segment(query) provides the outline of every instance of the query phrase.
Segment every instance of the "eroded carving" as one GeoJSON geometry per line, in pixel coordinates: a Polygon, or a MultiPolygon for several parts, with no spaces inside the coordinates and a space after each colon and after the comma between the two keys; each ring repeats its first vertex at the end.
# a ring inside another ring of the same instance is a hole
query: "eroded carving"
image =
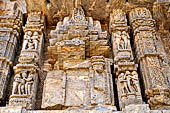
{"type": "Polygon", "coordinates": [[[134,62],[134,60],[130,43],[130,38],[128,32],[127,20],[124,12],[123,11],[118,9],[119,10],[113,10],[113,12],[110,17],[110,30],[112,34],[112,42],[114,61],[114,72],[117,78],[117,83],[119,99],[119,103],[122,110],[125,106],[126,106],[130,104],[141,104],[142,102],[142,100],[140,88],[138,75],[137,70],[137,66],[134,62]]]}
{"type": "Polygon", "coordinates": [[[164,50],[161,46],[160,40],[158,35],[157,34],[154,25],[155,27],[155,22],[152,18],[152,16],[149,10],[145,8],[136,8],[130,12],[130,21],[133,28],[135,38],[134,43],[136,47],[137,60],[140,65],[140,67],[144,81],[145,86],[146,90],[145,91],[148,99],[148,103],[149,103],[151,108],[154,109],[168,108],[170,100],[166,93],[169,93],[169,89],[167,77],[167,71],[164,70],[168,69],[169,71],[169,66],[162,66],[162,60],[161,62],[162,57],[166,57],[166,54],[164,50]],[[165,99],[167,100],[163,102],[164,98],[165,99]],[[160,90],[163,89],[165,90],[160,90]]]}

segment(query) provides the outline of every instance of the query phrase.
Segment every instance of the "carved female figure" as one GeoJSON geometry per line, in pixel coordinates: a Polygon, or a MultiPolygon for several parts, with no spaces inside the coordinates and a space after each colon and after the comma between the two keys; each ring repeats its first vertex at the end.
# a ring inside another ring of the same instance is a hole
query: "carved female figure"
{"type": "Polygon", "coordinates": [[[26,80],[25,88],[26,92],[27,95],[31,95],[31,91],[34,80],[34,75],[35,77],[34,72],[30,72],[26,80]]]}
{"type": "Polygon", "coordinates": [[[20,73],[18,74],[16,74],[14,78],[13,87],[12,93],[13,95],[16,94],[21,94],[21,88],[20,84],[22,80],[20,79],[22,79],[20,73]]]}
{"type": "Polygon", "coordinates": [[[31,31],[27,31],[24,36],[23,49],[24,50],[28,49],[27,48],[28,43],[31,39],[32,33],[31,31]]]}
{"type": "Polygon", "coordinates": [[[34,32],[34,33],[31,39],[33,40],[34,48],[36,51],[38,48],[39,37],[39,33],[38,32],[34,32]]]}
{"type": "Polygon", "coordinates": [[[124,73],[120,73],[118,77],[118,80],[120,87],[121,96],[126,95],[126,94],[128,91],[128,89],[126,77],[124,73]]]}

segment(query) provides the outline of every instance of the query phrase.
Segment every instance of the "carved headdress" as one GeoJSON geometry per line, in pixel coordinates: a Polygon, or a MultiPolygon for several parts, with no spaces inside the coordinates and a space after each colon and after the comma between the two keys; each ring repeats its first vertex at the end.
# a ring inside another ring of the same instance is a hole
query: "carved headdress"
{"type": "Polygon", "coordinates": [[[95,56],[91,57],[92,66],[93,65],[100,64],[104,66],[105,65],[105,61],[103,56],[95,56]]]}

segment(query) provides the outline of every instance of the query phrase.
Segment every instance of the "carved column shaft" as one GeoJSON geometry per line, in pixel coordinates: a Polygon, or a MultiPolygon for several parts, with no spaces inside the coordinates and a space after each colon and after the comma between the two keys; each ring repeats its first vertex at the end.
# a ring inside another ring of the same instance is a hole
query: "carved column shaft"
{"type": "Polygon", "coordinates": [[[8,86],[9,82],[10,81],[8,81],[11,75],[11,69],[13,65],[15,58],[15,53],[16,53],[21,32],[22,25],[23,21],[22,13],[16,6],[18,5],[15,3],[7,2],[5,6],[6,6],[6,10],[2,12],[2,13],[0,16],[0,102],[5,99],[6,94],[5,94],[7,86],[8,86]]]}
{"type": "Polygon", "coordinates": [[[22,106],[28,109],[34,109],[35,106],[34,105],[36,100],[36,96],[38,81],[39,75],[40,77],[40,72],[41,60],[43,45],[44,32],[45,22],[45,17],[40,13],[42,12],[35,12],[28,14],[28,17],[27,22],[23,29],[25,34],[22,48],[21,53],[19,57],[19,62],[14,68],[15,73],[14,80],[13,84],[12,95],[10,96],[9,105],[14,106],[22,106]]]}
{"type": "Polygon", "coordinates": [[[120,107],[121,109],[130,104],[141,104],[142,102],[141,92],[140,87],[137,70],[137,64],[134,63],[134,60],[130,43],[130,38],[128,32],[129,34],[129,28],[127,24],[126,14],[121,10],[117,9],[118,10],[113,10],[113,12],[110,16],[110,30],[112,37],[111,36],[112,44],[112,50],[114,58],[114,73],[116,77],[116,81],[118,90],[119,101],[120,107]]]}
{"type": "Polygon", "coordinates": [[[170,106],[170,97],[166,94],[169,94],[170,92],[168,84],[167,75],[168,77],[167,68],[169,71],[169,66],[165,64],[166,59],[166,55],[163,48],[162,43],[160,43],[160,39],[155,30],[155,22],[152,18],[152,16],[149,10],[145,8],[137,8],[133,10],[132,10],[129,15],[130,19],[130,23],[133,29],[134,35],[134,46],[136,49],[137,61],[140,65],[140,70],[142,74],[144,80],[145,90],[146,96],[147,94],[148,102],[152,109],[168,107],[169,104],[170,106]]]}

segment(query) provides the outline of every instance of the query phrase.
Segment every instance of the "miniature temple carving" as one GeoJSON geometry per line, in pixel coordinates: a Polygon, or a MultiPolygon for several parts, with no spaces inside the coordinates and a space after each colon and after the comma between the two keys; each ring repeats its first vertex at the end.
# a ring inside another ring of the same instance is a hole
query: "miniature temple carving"
{"type": "Polygon", "coordinates": [[[0,0],[0,113],[170,113],[170,17],[170,0],[0,0]]]}
{"type": "Polygon", "coordinates": [[[77,6],[73,11],[72,16],[64,18],[63,22],[58,22],[56,29],[51,31],[51,37],[49,40],[50,43],[48,47],[48,61],[44,65],[44,70],[47,71],[47,77],[45,81],[43,94],[42,107],[44,109],[54,109],[52,108],[61,109],[71,109],[75,108],[92,109],[104,109],[113,111],[116,110],[114,103],[113,85],[111,70],[110,66],[111,66],[113,62],[110,58],[109,52],[110,50],[108,41],[107,32],[102,32],[101,25],[99,21],[95,21],[90,17],[85,17],[83,8],[77,6]]]}
{"type": "Polygon", "coordinates": [[[167,61],[166,54],[161,42],[160,43],[160,38],[157,34],[155,28],[155,22],[152,18],[151,12],[148,9],[144,8],[136,8],[131,11],[129,15],[130,23],[133,29],[134,41],[134,45],[138,64],[140,64],[140,70],[142,74],[144,81],[145,89],[145,93],[146,95],[151,108],[154,109],[169,108],[170,103],[170,99],[168,95],[166,95],[170,93],[167,77],[170,75],[169,74],[168,70],[170,69],[167,63],[163,63],[164,61],[166,62],[167,61]]]}
{"type": "Polygon", "coordinates": [[[137,70],[137,64],[135,64],[130,43],[130,38],[128,32],[129,34],[129,28],[127,24],[126,14],[121,10],[119,9],[115,10],[113,10],[113,12],[110,16],[110,30],[112,37],[111,37],[114,61],[114,72],[117,80],[116,84],[117,84],[119,100],[120,107],[121,109],[130,104],[142,104],[142,100],[140,87],[138,75],[137,70]]]}
{"type": "Polygon", "coordinates": [[[21,33],[21,29],[23,22],[23,16],[21,11],[19,10],[18,9],[16,3],[7,2],[4,2],[4,6],[5,8],[0,15],[0,104],[2,100],[3,101],[4,101],[6,94],[6,90],[10,82],[9,81],[9,77],[10,79],[12,72],[11,74],[12,69],[11,69],[14,63],[15,59],[15,57],[19,42],[21,33]]]}
{"type": "Polygon", "coordinates": [[[34,109],[35,105],[36,98],[36,94],[38,82],[38,77],[39,79],[41,61],[42,49],[44,35],[45,25],[45,17],[40,13],[42,12],[33,12],[28,15],[28,19],[27,23],[24,27],[24,32],[25,32],[23,44],[20,56],[19,57],[19,62],[14,68],[15,73],[13,85],[12,94],[10,97],[9,104],[11,106],[22,106],[28,109],[34,109]]]}

